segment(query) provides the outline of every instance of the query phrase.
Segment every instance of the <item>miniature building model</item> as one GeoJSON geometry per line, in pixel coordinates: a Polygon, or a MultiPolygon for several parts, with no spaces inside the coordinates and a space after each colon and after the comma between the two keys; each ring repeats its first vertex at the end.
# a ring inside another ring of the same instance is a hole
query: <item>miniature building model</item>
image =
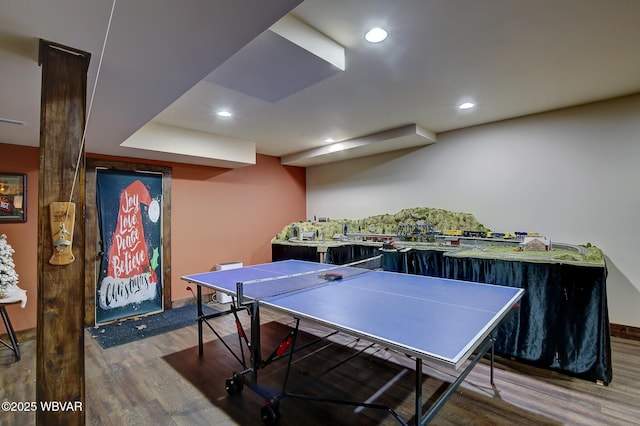
{"type": "Polygon", "coordinates": [[[543,237],[525,237],[522,243],[522,247],[523,251],[548,251],[550,246],[550,241],[543,237]]]}

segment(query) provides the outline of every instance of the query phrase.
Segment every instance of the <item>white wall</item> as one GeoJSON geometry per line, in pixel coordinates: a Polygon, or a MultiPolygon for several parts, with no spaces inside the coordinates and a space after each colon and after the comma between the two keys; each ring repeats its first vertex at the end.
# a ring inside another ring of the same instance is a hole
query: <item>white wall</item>
{"type": "Polygon", "coordinates": [[[619,324],[640,327],[640,94],[617,99],[440,134],[436,144],[427,147],[307,168],[307,217],[359,218],[382,213],[393,213],[408,207],[430,207],[470,213],[486,226],[497,231],[523,230],[543,233],[553,241],[581,244],[589,241],[605,252],[609,274],[607,285],[610,321],[619,324]]]}

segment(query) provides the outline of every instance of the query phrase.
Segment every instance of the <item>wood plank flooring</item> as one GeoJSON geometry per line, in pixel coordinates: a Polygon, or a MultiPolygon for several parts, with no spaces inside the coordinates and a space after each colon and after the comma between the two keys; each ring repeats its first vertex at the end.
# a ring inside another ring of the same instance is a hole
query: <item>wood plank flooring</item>
{"type": "MultiPolygon", "coordinates": [[[[205,357],[197,355],[197,328],[196,324],[182,329],[106,350],[102,348],[85,332],[85,370],[86,404],[84,408],[87,425],[259,425],[262,400],[247,388],[239,395],[227,396],[224,382],[239,365],[223,349],[217,338],[205,328],[205,357]]],[[[504,359],[496,360],[494,387],[489,384],[489,365],[484,360],[476,366],[463,384],[439,412],[432,425],[640,425],[640,342],[612,337],[613,381],[608,387],[504,359]]],[[[377,402],[388,404],[413,424],[413,361],[391,351],[379,351],[350,362],[304,391],[352,399],[366,399],[395,377],[400,377],[377,402]]],[[[367,409],[357,412],[351,407],[289,399],[281,402],[282,425],[397,425],[396,421],[384,412],[367,409]]],[[[21,343],[22,359],[17,363],[8,349],[0,348],[0,401],[35,401],[35,340],[21,343]]],[[[302,357],[291,379],[293,383],[309,378],[315,369],[353,349],[330,343],[312,357],[302,357]]],[[[423,392],[425,401],[440,394],[453,377],[449,370],[427,365],[424,369],[423,392]]],[[[283,336],[281,323],[289,319],[262,310],[263,323],[269,323],[263,337],[263,358],[283,336]]],[[[0,411],[0,425],[35,425],[35,413],[0,411]]],[[[276,387],[283,367],[275,365],[261,371],[262,384],[276,387]]],[[[235,326],[229,316],[213,321],[222,336],[235,334],[235,326]]],[[[306,327],[307,332],[316,333],[317,329],[306,327]]],[[[234,337],[229,344],[237,345],[234,337]]],[[[350,343],[352,348],[362,343],[350,343]]]]}

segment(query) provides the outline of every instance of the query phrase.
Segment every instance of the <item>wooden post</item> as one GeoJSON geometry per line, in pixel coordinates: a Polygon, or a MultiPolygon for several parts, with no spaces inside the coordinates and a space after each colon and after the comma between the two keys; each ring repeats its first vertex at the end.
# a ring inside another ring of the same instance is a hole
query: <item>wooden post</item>
{"type": "Polygon", "coordinates": [[[81,144],[85,121],[87,72],[91,54],[40,39],[39,63],[42,67],[42,81],[40,133],[38,265],[36,384],[36,398],[38,403],[37,424],[48,425],[85,425],[84,348],[84,220],[84,151],[81,144]],[[49,262],[55,250],[59,250],[60,239],[73,245],[63,248],[76,254],[70,262],[49,262]],[[75,203],[75,226],[70,226],[71,216],[52,214],[61,205],[51,203],[75,203]],[[60,231],[52,236],[52,225],[66,223],[65,230],[71,227],[72,236],[60,231]],[[48,403],[62,405],[43,409],[48,403]],[[79,169],[75,173],[79,157],[79,169]]]}

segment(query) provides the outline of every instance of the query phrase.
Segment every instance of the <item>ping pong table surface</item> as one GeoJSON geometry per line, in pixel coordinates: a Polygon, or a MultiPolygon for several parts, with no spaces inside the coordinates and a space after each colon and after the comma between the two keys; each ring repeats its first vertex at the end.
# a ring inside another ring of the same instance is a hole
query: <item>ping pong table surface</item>
{"type": "Polygon", "coordinates": [[[250,301],[256,306],[261,305],[300,319],[308,320],[398,351],[420,360],[420,371],[422,359],[459,369],[476,350],[483,350],[482,356],[492,346],[491,333],[521,298],[524,290],[518,288],[391,272],[372,271],[281,294],[252,297],[251,286],[267,285],[280,277],[289,276],[293,279],[317,275],[338,270],[339,266],[298,260],[286,260],[234,269],[189,275],[181,277],[186,281],[208,288],[250,301]]]}

